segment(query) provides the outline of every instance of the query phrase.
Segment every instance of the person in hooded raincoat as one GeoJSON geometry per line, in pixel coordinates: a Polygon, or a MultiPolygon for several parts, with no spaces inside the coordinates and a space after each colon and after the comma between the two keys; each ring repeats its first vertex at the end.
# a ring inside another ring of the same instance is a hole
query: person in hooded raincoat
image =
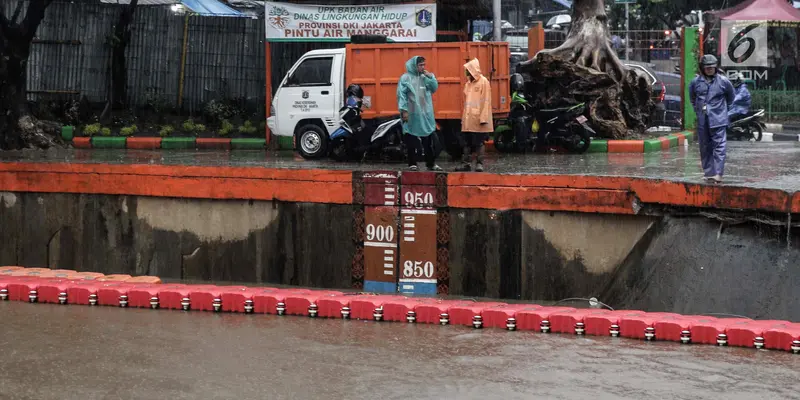
{"type": "Polygon", "coordinates": [[[442,170],[435,162],[436,122],[434,116],[432,96],[438,88],[438,82],[434,74],[427,71],[425,58],[420,56],[414,56],[405,63],[407,73],[402,75],[399,81],[397,91],[398,106],[403,122],[404,139],[408,150],[408,165],[411,170],[416,170],[420,155],[424,153],[426,165],[429,170],[436,171],[442,170]]]}
{"type": "Polygon", "coordinates": [[[492,116],[491,91],[491,85],[487,78],[482,75],[478,58],[474,59],[463,65],[468,79],[464,89],[465,98],[464,109],[462,116],[462,144],[464,149],[463,156],[463,165],[456,170],[461,171],[470,171],[472,154],[476,154],[476,162],[475,171],[483,172],[483,161],[485,150],[485,142],[488,138],[488,134],[494,131],[492,116]]]}
{"type": "Polygon", "coordinates": [[[728,110],[735,97],[734,87],[726,77],[717,71],[718,60],[713,55],[707,54],[701,58],[701,74],[694,79],[690,86],[690,99],[697,117],[697,130],[702,166],[704,171],[705,179],[718,183],[722,181],[726,156],[726,131],[729,124],[728,110]]]}
{"type": "Polygon", "coordinates": [[[728,112],[730,122],[732,122],[742,118],[748,114],[751,106],[751,95],[746,85],[743,80],[743,77],[741,73],[737,73],[733,78],[732,83],[735,90],[735,97],[728,112]]]}

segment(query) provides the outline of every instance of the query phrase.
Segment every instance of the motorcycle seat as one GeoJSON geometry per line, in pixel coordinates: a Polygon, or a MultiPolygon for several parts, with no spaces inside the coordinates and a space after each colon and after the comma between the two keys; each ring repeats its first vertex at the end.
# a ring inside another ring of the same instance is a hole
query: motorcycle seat
{"type": "Polygon", "coordinates": [[[568,112],[572,109],[574,108],[577,112],[581,108],[576,108],[574,107],[576,106],[567,106],[565,107],[556,108],[550,109],[542,109],[537,111],[537,113],[545,115],[553,116],[559,114],[563,114],[568,112]]]}
{"type": "Polygon", "coordinates": [[[392,120],[400,119],[400,115],[398,113],[397,115],[385,116],[374,118],[370,121],[379,125],[392,120]]]}
{"type": "Polygon", "coordinates": [[[752,117],[758,114],[763,112],[763,110],[759,109],[758,110],[750,111],[745,114],[735,114],[731,116],[730,121],[732,123],[751,118],[752,117]]]}
{"type": "Polygon", "coordinates": [[[752,110],[745,114],[746,117],[750,117],[755,115],[764,111],[765,110],[760,109],[756,109],[758,110],[752,110]]]}

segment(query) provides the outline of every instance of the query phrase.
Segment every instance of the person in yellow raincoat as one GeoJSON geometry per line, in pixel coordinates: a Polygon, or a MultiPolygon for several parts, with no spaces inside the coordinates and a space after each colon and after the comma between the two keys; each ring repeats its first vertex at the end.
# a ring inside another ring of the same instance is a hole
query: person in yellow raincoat
{"type": "Polygon", "coordinates": [[[468,79],[464,89],[465,98],[464,109],[462,117],[462,133],[461,138],[463,149],[463,165],[456,171],[472,171],[471,163],[472,155],[476,155],[475,171],[482,172],[485,150],[485,142],[488,138],[488,134],[494,131],[492,115],[491,92],[491,85],[487,78],[482,75],[478,59],[474,59],[463,65],[468,79]]]}

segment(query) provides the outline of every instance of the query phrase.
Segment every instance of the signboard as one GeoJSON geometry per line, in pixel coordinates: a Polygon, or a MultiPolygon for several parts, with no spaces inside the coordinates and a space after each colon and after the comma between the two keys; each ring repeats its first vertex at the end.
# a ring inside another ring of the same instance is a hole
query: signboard
{"type": "Polygon", "coordinates": [[[397,220],[399,211],[398,207],[399,175],[397,171],[376,171],[364,173],[363,177],[365,197],[364,254],[365,273],[364,278],[364,290],[369,292],[388,293],[393,293],[397,291],[397,283],[396,266],[398,258],[398,242],[399,232],[397,220]]]}
{"type": "MultiPolygon", "coordinates": [[[[370,286],[372,282],[378,282],[385,283],[374,286],[380,287],[387,286],[390,290],[373,290],[395,292],[396,278],[395,272],[397,256],[397,209],[393,207],[368,207],[365,211],[365,240],[364,244],[365,270],[365,285],[370,286]]],[[[365,287],[366,291],[371,289],[365,287]]]]}
{"type": "Polygon", "coordinates": [[[435,295],[437,291],[437,211],[435,207],[435,174],[419,172],[420,173],[404,173],[404,182],[401,186],[400,234],[399,285],[400,292],[406,294],[414,294],[435,295]]]}
{"type": "Polygon", "coordinates": [[[432,3],[345,6],[297,4],[291,3],[265,2],[266,41],[304,41],[349,42],[352,35],[385,35],[390,42],[436,42],[436,4],[432,3]]]}
{"type": "Polygon", "coordinates": [[[721,66],[725,68],[756,68],[769,67],[768,51],[769,47],[768,38],[768,26],[767,21],[733,21],[723,20],[720,33],[721,38],[720,42],[722,46],[721,53],[721,66]]]}
{"type": "Polygon", "coordinates": [[[427,294],[436,294],[436,286],[437,282],[436,269],[437,246],[436,245],[437,211],[428,209],[404,209],[400,213],[401,219],[400,267],[400,291],[404,293],[427,294]]]}

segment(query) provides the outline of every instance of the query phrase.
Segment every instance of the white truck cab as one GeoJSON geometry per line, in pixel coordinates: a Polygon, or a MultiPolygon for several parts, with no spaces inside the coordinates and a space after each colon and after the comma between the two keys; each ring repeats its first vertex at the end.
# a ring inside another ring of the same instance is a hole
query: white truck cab
{"type": "Polygon", "coordinates": [[[291,68],[274,94],[267,123],[271,132],[278,136],[296,137],[296,147],[307,158],[321,157],[327,154],[328,136],[339,127],[339,110],[343,104],[344,90],[345,60],[346,48],[335,49],[316,50],[305,53],[291,68]]]}

